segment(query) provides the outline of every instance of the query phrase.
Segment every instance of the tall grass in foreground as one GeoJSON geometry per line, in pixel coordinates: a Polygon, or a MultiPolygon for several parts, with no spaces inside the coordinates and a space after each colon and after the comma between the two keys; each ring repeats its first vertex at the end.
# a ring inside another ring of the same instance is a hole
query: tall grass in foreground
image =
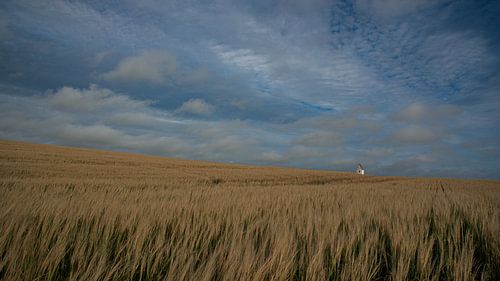
{"type": "Polygon", "coordinates": [[[106,158],[113,163],[94,167],[90,158],[57,150],[64,158],[41,161],[55,152],[40,156],[40,152],[21,153],[10,150],[2,152],[0,176],[0,279],[5,280],[500,280],[500,192],[498,182],[474,181],[386,179],[364,177],[348,179],[345,175],[281,169],[273,171],[263,168],[258,172],[219,166],[170,165],[177,173],[153,175],[151,170],[129,159],[106,158]],[[120,174],[124,177],[94,178],[96,173],[120,174]],[[79,169],[61,161],[77,160],[79,169]]]}

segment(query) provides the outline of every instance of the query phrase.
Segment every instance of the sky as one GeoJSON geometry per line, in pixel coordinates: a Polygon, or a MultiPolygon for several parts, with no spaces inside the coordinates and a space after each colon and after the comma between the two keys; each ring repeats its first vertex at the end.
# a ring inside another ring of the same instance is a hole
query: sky
{"type": "Polygon", "coordinates": [[[475,178],[500,178],[500,9],[500,1],[444,0],[355,0],[351,1],[301,0],[166,0],[100,0],[78,1],[48,0],[1,0],[0,5],[0,138],[5,139],[125,151],[183,158],[238,163],[346,171],[354,171],[358,162],[364,164],[367,174],[475,178]]]}

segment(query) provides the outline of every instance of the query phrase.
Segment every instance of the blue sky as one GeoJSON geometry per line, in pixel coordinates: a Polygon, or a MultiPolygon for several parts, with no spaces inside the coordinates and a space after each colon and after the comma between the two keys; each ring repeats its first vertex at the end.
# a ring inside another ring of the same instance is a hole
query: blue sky
{"type": "Polygon", "coordinates": [[[241,163],[352,171],[358,162],[364,163],[368,174],[385,175],[500,178],[500,40],[500,1],[384,0],[325,1],[321,0],[197,1],[121,1],[3,0],[0,4],[0,138],[136,152],[186,158],[241,163]]]}

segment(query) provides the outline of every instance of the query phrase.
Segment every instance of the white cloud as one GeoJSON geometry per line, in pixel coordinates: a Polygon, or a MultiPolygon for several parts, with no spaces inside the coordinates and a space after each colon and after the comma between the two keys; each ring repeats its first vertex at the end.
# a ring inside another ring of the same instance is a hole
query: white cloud
{"type": "Polygon", "coordinates": [[[168,52],[157,50],[151,50],[149,51],[145,51],[135,56],[127,57],[120,62],[115,69],[109,72],[102,74],[101,78],[111,81],[126,82],[149,82],[155,84],[159,84],[166,83],[176,71],[177,67],[177,62],[175,57],[168,52]]]}
{"type": "MultiPolygon", "coordinates": [[[[256,137],[265,135],[261,129],[247,126],[243,121],[210,121],[186,119],[174,116],[173,112],[166,111],[153,108],[146,102],[135,100],[127,96],[115,93],[107,89],[92,86],[88,89],[78,89],[66,87],[54,92],[28,97],[0,94],[0,112],[0,138],[11,139],[19,139],[31,141],[131,151],[195,159],[244,162],[253,161],[260,151],[260,143],[265,141],[256,137]]],[[[191,113],[206,114],[214,110],[211,105],[201,100],[192,100],[183,108],[191,113]]]]}
{"type": "Polygon", "coordinates": [[[414,126],[409,126],[397,130],[393,133],[392,138],[394,141],[402,143],[413,143],[418,144],[435,142],[442,136],[428,127],[414,126]]]}
{"type": "Polygon", "coordinates": [[[204,116],[210,115],[215,112],[215,107],[201,99],[191,99],[186,102],[180,107],[177,110],[178,113],[190,114],[199,115],[206,115],[204,116]]]}
{"type": "Polygon", "coordinates": [[[152,123],[155,122],[155,118],[149,114],[148,114],[141,112],[135,113],[137,112],[119,112],[108,119],[108,123],[121,126],[134,126],[147,125],[152,123]]]}
{"type": "Polygon", "coordinates": [[[353,115],[348,113],[342,112],[345,114],[339,115],[322,115],[313,117],[309,117],[303,118],[294,123],[297,127],[314,128],[332,132],[336,132],[350,130],[359,130],[375,132],[379,130],[382,125],[380,121],[375,118],[374,114],[367,112],[370,117],[369,119],[364,119],[357,117],[351,116],[353,115]]]}
{"type": "MultiPolygon", "coordinates": [[[[377,120],[387,125],[388,130],[372,131],[361,119],[350,119],[349,114],[343,119],[332,116],[322,119],[311,119],[306,122],[299,122],[287,124],[274,124],[256,123],[251,121],[229,120],[207,121],[176,117],[172,112],[155,109],[142,102],[93,85],[95,91],[69,88],[37,97],[10,96],[1,94],[0,138],[15,139],[140,152],[186,158],[237,162],[242,163],[277,164],[314,168],[352,170],[359,161],[368,165],[373,173],[384,172],[391,174],[425,174],[424,164],[440,165],[441,160],[433,150],[437,143],[446,146],[442,138],[449,135],[435,127],[413,125],[391,132],[393,125],[390,119],[377,120]],[[85,110],[69,110],[69,101],[59,98],[60,93],[67,93],[75,102],[85,104],[85,110]],[[376,148],[368,139],[373,133],[379,139],[393,136],[392,140],[376,148]],[[85,91],[104,93],[96,97],[89,102],[81,97],[85,91]],[[107,110],[96,110],[94,105],[99,102],[108,104],[107,110]],[[111,100],[120,101],[124,106],[111,108],[111,100]],[[407,146],[409,144],[416,145],[417,151],[407,146]],[[55,100],[61,103],[56,107],[52,104],[55,100]],[[402,159],[411,159],[411,161],[398,161],[402,159]]],[[[416,105],[409,113],[421,113],[416,105]]],[[[376,116],[376,112],[367,111],[368,117],[376,116]]],[[[203,100],[198,100],[198,104],[204,104],[203,100]]],[[[413,117],[421,114],[408,115],[413,117]]]]}
{"type": "Polygon", "coordinates": [[[101,88],[95,85],[91,85],[88,89],[77,89],[70,87],[64,87],[53,93],[49,93],[45,98],[47,99],[49,105],[57,110],[69,112],[93,112],[101,110],[110,110],[117,109],[121,110],[142,109],[146,108],[151,102],[147,101],[140,101],[131,99],[127,96],[116,94],[112,91],[107,89],[101,88]]]}
{"type": "Polygon", "coordinates": [[[435,156],[426,154],[416,155],[415,158],[416,160],[422,162],[436,162],[437,160],[437,158],[435,156]]]}
{"type": "Polygon", "coordinates": [[[87,126],[67,124],[60,127],[55,128],[54,133],[54,137],[63,141],[66,143],[82,145],[87,144],[99,145],[106,146],[112,146],[123,147],[124,144],[127,138],[127,135],[120,131],[104,125],[91,125],[87,126]]]}
{"type": "Polygon", "coordinates": [[[278,153],[275,151],[267,151],[261,153],[258,158],[257,161],[260,161],[268,163],[273,163],[280,162],[283,160],[283,156],[278,153]]]}
{"type": "Polygon", "coordinates": [[[451,118],[460,114],[462,110],[458,107],[453,105],[437,105],[439,106],[425,104],[419,102],[415,102],[402,109],[393,116],[396,121],[413,122],[418,122],[427,121],[440,123],[442,121],[447,121],[451,118]]]}

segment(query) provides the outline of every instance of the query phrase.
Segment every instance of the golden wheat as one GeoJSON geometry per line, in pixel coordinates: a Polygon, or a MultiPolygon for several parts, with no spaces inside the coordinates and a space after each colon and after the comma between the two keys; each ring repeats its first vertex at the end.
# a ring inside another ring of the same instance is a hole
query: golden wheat
{"type": "Polygon", "coordinates": [[[358,176],[348,173],[222,164],[5,141],[0,141],[0,279],[7,280],[500,280],[500,185],[498,181],[477,181],[358,176]]]}

